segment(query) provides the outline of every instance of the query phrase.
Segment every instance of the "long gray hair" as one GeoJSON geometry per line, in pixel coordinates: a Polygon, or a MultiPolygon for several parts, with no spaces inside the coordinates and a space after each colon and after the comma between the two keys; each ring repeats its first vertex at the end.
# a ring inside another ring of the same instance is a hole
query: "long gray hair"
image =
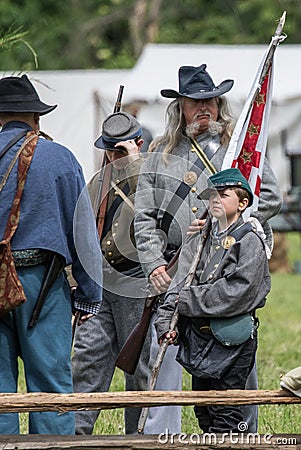
{"type": "MultiPolygon", "coordinates": [[[[164,134],[154,139],[151,144],[148,151],[152,152],[160,145],[164,145],[163,153],[167,154],[171,153],[178,143],[182,134],[185,129],[186,125],[182,111],[183,99],[184,98],[180,97],[171,102],[167,108],[166,113],[166,126],[164,134]]],[[[218,116],[217,121],[221,126],[221,137],[220,141],[222,145],[228,145],[234,128],[235,121],[231,111],[227,100],[224,96],[216,97],[218,106],[218,116]]]]}

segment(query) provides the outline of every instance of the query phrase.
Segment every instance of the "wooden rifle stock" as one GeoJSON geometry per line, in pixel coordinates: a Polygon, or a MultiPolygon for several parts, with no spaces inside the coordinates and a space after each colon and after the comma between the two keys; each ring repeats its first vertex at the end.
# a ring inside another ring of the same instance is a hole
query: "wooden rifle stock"
{"type": "MultiPolygon", "coordinates": [[[[154,305],[155,305],[158,295],[149,295],[146,300],[143,312],[140,320],[132,331],[122,348],[114,364],[128,374],[133,375],[136,369],[142,350],[149,327],[152,315],[154,305]]],[[[174,270],[174,266],[178,258],[180,252],[180,248],[172,258],[168,264],[166,270],[169,271],[174,270]]]]}
{"type": "Polygon", "coordinates": [[[151,296],[151,295],[146,298],[144,309],[140,320],[132,331],[127,340],[123,346],[117,358],[115,363],[116,367],[121,369],[128,374],[133,375],[136,369],[142,350],[150,323],[153,307],[156,301],[157,296],[151,296]]]}

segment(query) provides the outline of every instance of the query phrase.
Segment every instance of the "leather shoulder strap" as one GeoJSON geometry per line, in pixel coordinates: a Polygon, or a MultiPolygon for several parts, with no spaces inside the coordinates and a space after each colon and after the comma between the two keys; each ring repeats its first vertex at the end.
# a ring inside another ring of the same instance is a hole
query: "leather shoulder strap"
{"type": "MultiPolygon", "coordinates": [[[[170,201],[163,215],[160,225],[160,229],[167,235],[168,235],[169,228],[174,216],[180,207],[183,201],[186,197],[191,189],[191,186],[183,181],[182,181],[170,201]]],[[[197,143],[193,140],[190,140],[195,149],[198,157],[196,161],[189,170],[195,172],[198,177],[206,167],[211,174],[216,173],[216,169],[210,161],[215,153],[213,147],[209,145],[206,146],[204,150],[201,150],[197,143]]]]}
{"type": "Polygon", "coordinates": [[[8,219],[4,236],[4,240],[10,240],[14,234],[18,226],[20,218],[20,205],[25,185],[27,175],[31,162],[38,139],[38,134],[33,131],[27,133],[27,136],[23,144],[18,152],[19,153],[17,189],[10,213],[8,219]]]}
{"type": "Polygon", "coordinates": [[[20,133],[19,133],[11,139],[1,152],[0,154],[0,158],[2,158],[7,151],[12,147],[23,137],[27,134],[27,130],[24,130],[20,133]]]}
{"type": "MultiPolygon", "coordinates": [[[[105,236],[112,226],[113,220],[116,212],[118,208],[124,200],[123,200],[122,196],[118,195],[114,200],[108,211],[106,212],[105,217],[104,224],[102,232],[101,239],[105,236]]],[[[122,191],[125,196],[129,195],[130,187],[128,183],[127,182],[123,187],[122,191]]]]}
{"type": "Polygon", "coordinates": [[[241,240],[244,236],[244,235],[253,230],[253,226],[252,225],[250,222],[246,222],[238,228],[232,232],[231,231],[231,236],[233,236],[236,240],[237,241],[241,240]]]}
{"type": "Polygon", "coordinates": [[[229,248],[232,246],[233,242],[239,241],[249,232],[253,230],[253,226],[250,222],[246,222],[238,228],[234,230],[228,235],[226,237],[224,242],[207,263],[205,268],[201,275],[200,282],[202,283],[206,281],[209,275],[212,271],[218,267],[222,260],[225,256],[229,248]]]}
{"type": "Polygon", "coordinates": [[[103,233],[104,222],[106,214],[106,210],[107,206],[109,190],[110,190],[110,185],[112,166],[111,164],[107,164],[107,160],[103,168],[104,172],[104,176],[101,189],[101,200],[97,216],[97,226],[98,234],[99,238],[101,238],[103,233]]]}

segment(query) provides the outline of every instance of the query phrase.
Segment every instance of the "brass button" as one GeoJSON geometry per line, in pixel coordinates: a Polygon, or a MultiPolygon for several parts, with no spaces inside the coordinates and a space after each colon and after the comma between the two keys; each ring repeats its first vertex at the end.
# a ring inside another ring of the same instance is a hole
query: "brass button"
{"type": "Polygon", "coordinates": [[[191,192],[194,192],[192,193],[196,192],[196,187],[192,187],[191,190],[191,192]]]}
{"type": "Polygon", "coordinates": [[[191,208],[192,212],[195,212],[193,213],[197,212],[198,208],[197,207],[193,207],[191,208]]]}
{"type": "Polygon", "coordinates": [[[111,264],[113,265],[115,262],[114,260],[111,260],[110,263],[111,264]]]}
{"type": "Polygon", "coordinates": [[[215,264],[214,266],[215,270],[218,266],[218,264],[215,264]]]}
{"type": "Polygon", "coordinates": [[[211,273],[208,278],[211,279],[213,278],[213,275],[211,273]]]}
{"type": "Polygon", "coordinates": [[[109,245],[107,246],[111,245],[111,241],[109,239],[107,242],[106,240],[106,245],[109,245]]]}
{"type": "Polygon", "coordinates": [[[116,236],[116,232],[113,232],[112,235],[114,238],[116,236]]]}
{"type": "Polygon", "coordinates": [[[116,228],[118,226],[118,222],[115,222],[114,225],[116,228]]]}
{"type": "Polygon", "coordinates": [[[197,180],[197,178],[198,178],[196,173],[192,171],[189,171],[185,173],[183,177],[184,182],[189,185],[193,185],[197,180]]]}
{"type": "Polygon", "coordinates": [[[218,250],[220,247],[218,244],[215,248],[215,250],[218,250]]]}
{"type": "Polygon", "coordinates": [[[111,252],[112,251],[108,252],[108,256],[110,257],[114,254],[111,252]]]}

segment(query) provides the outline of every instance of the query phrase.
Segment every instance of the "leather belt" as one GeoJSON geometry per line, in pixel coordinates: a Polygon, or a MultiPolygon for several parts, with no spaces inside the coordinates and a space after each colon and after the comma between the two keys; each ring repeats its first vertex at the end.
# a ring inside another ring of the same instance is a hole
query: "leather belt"
{"type": "Polygon", "coordinates": [[[49,260],[49,255],[52,253],[47,250],[39,249],[27,249],[25,250],[20,250],[12,251],[13,259],[14,257],[14,262],[16,267],[26,267],[38,265],[47,263],[49,260]]]}
{"type": "Polygon", "coordinates": [[[206,334],[212,334],[211,328],[210,327],[206,320],[202,318],[192,318],[192,324],[193,326],[198,332],[206,334]]]}

